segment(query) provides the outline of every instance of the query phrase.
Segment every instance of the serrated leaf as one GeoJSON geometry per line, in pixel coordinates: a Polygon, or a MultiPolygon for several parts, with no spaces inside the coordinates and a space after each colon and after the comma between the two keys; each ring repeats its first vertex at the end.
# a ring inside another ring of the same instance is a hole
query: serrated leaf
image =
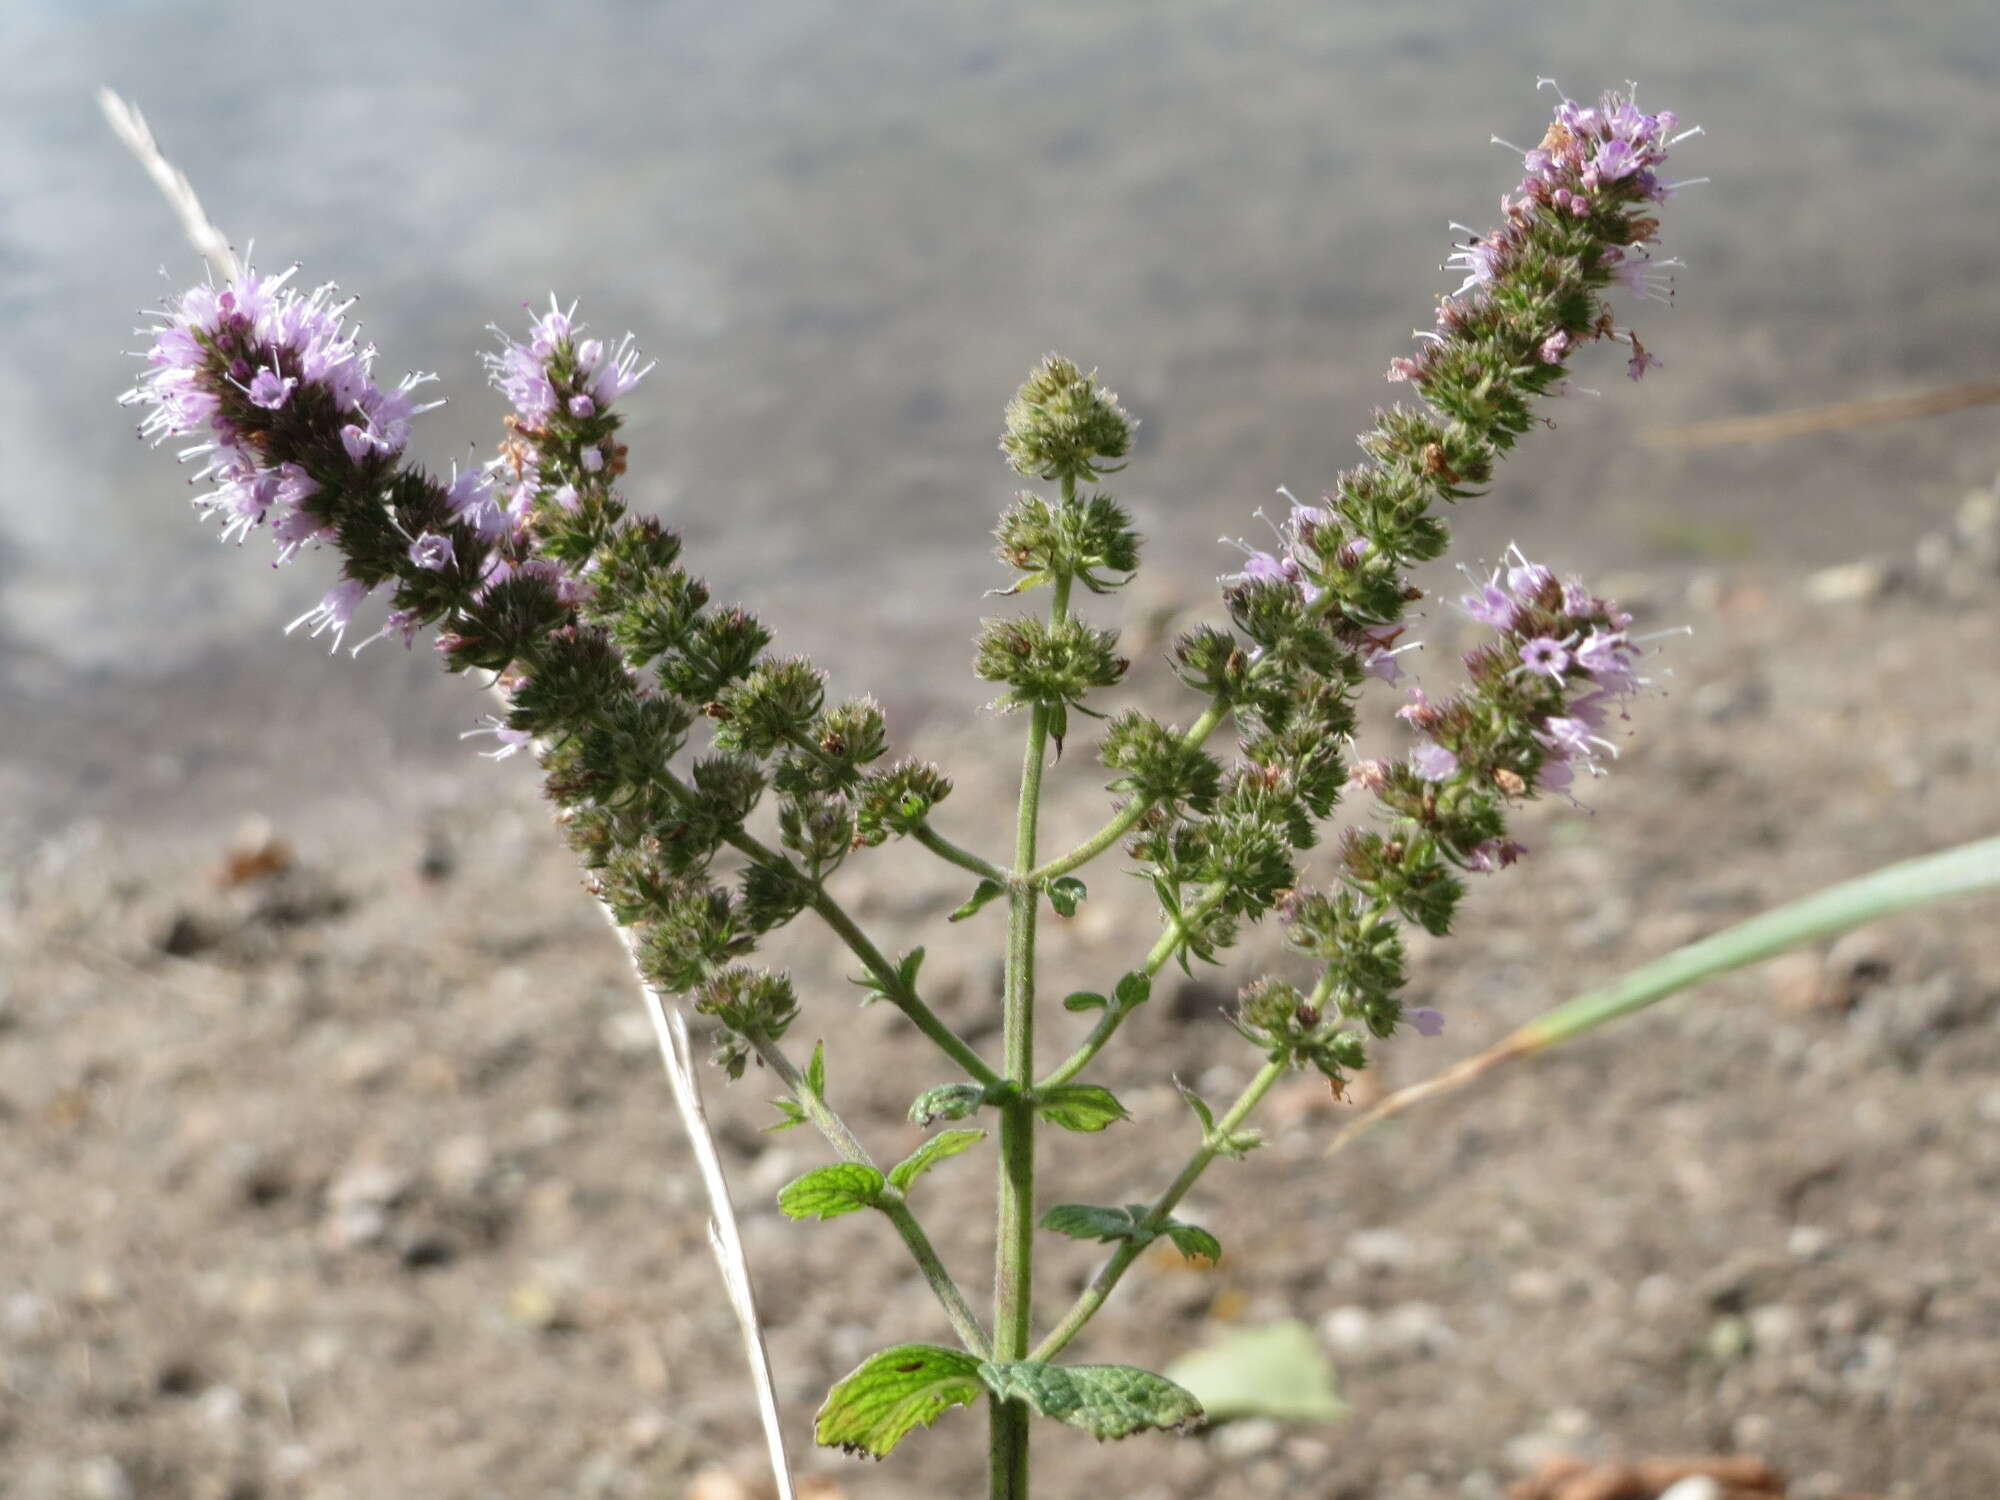
{"type": "Polygon", "coordinates": [[[1188,1391],[1159,1375],[1129,1366],[1056,1366],[1036,1362],[982,1363],[977,1372],[997,1397],[1023,1400],[1038,1412],[1085,1431],[1100,1440],[1117,1439],[1145,1429],[1185,1429],[1200,1421],[1204,1413],[1198,1400],[1188,1391]]]}
{"type": "Polygon", "coordinates": [[[1036,1113],[1043,1121],[1074,1132],[1094,1133],[1129,1117],[1128,1112],[1107,1089],[1097,1085],[1063,1084],[1038,1095],[1036,1099],[1036,1113]]]}
{"type": "Polygon", "coordinates": [[[808,1088],[813,1095],[823,1100],[825,1096],[825,1067],[824,1042],[817,1043],[805,1071],[805,1080],[808,1088]]]}
{"type": "Polygon", "coordinates": [[[1076,1239],[1112,1243],[1133,1237],[1137,1227],[1135,1216],[1127,1209],[1077,1204],[1060,1204],[1047,1209],[1039,1222],[1041,1228],[1076,1239]]]}
{"type": "Polygon", "coordinates": [[[1051,905],[1059,915],[1065,918],[1073,917],[1082,901],[1087,897],[1087,887],[1083,881],[1073,876],[1063,876],[1049,883],[1045,889],[1051,905]]]}
{"type": "Polygon", "coordinates": [[[1216,1237],[1206,1229],[1176,1220],[1169,1220],[1162,1230],[1184,1257],[1191,1262],[1203,1260],[1213,1265],[1221,1259],[1222,1249],[1216,1237]]]}
{"type": "Polygon", "coordinates": [[[920,1425],[928,1427],[949,1408],[973,1404],[983,1393],[979,1362],[969,1353],[933,1345],[908,1343],[875,1354],[833,1386],[816,1417],[815,1439],[819,1444],[877,1458],[885,1457],[906,1435],[920,1425]]]}
{"type": "Polygon", "coordinates": [[[979,1084],[963,1082],[934,1087],[919,1095],[913,1102],[908,1112],[909,1120],[925,1128],[939,1119],[952,1120],[963,1119],[975,1112],[985,1100],[984,1091],[979,1084]]]}
{"type": "Polygon", "coordinates": [[[982,879],[969,899],[949,915],[948,922],[959,922],[972,916],[992,901],[1005,893],[1005,887],[999,882],[989,879],[982,879]]]}
{"type": "Polygon", "coordinates": [[[983,1130],[968,1129],[943,1132],[925,1142],[890,1170],[887,1180],[899,1191],[906,1191],[913,1180],[938,1162],[966,1151],[986,1137],[983,1130]]]}
{"type": "Polygon", "coordinates": [[[1114,990],[1114,997],[1121,1009],[1132,1010],[1145,1003],[1150,997],[1152,982],[1150,976],[1140,971],[1131,971],[1121,977],[1114,990]]]}
{"type": "Polygon", "coordinates": [[[1344,1417],[1347,1409],[1336,1396],[1335,1371],[1310,1328],[1296,1319],[1232,1330],[1208,1345],[1188,1353],[1168,1366],[1169,1376],[1199,1398],[1211,1423],[1244,1419],[1328,1422],[1344,1417]]]}
{"type": "Polygon", "coordinates": [[[1077,1013],[1107,1008],[1109,1001],[1100,993],[1079,991],[1071,993],[1062,1002],[1065,1009],[1077,1013]]]}
{"type": "Polygon", "coordinates": [[[841,1162],[818,1168],[799,1177],[781,1189],[777,1200],[782,1212],[794,1219],[830,1219],[873,1206],[879,1198],[885,1179],[879,1169],[856,1162],[841,1162]]]}

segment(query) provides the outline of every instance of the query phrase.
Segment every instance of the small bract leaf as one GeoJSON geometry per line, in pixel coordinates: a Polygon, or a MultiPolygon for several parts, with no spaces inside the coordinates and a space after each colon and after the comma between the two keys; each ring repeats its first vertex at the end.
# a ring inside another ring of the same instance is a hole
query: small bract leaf
{"type": "Polygon", "coordinates": [[[976,1083],[962,1082],[935,1087],[920,1094],[910,1107],[908,1114],[912,1122],[926,1127],[940,1119],[953,1120],[966,1118],[979,1108],[984,1101],[984,1090],[976,1083]]]}
{"type": "Polygon", "coordinates": [[[1047,1209],[1040,1221],[1041,1228],[1081,1240],[1094,1240],[1109,1243],[1131,1238],[1138,1227],[1129,1210],[1102,1206],[1074,1204],[1061,1204],[1047,1209]]]}
{"type": "Polygon", "coordinates": [[[1005,889],[999,882],[989,879],[983,879],[979,883],[971,897],[949,915],[948,921],[957,922],[969,918],[989,903],[1003,894],[1005,889]]]}
{"type": "Polygon", "coordinates": [[[1047,894],[1051,904],[1058,914],[1066,918],[1074,916],[1080,904],[1087,897],[1087,887],[1083,881],[1073,876],[1065,876],[1050,882],[1046,888],[1047,894]]]}
{"type": "Polygon", "coordinates": [[[1175,1085],[1200,1122],[1205,1134],[1214,1132],[1214,1118],[1211,1108],[1192,1090],[1175,1078],[1175,1085]]]}
{"type": "Polygon", "coordinates": [[[1072,1012],[1082,1012],[1107,1008],[1108,1002],[1104,995],[1098,993],[1080,991],[1071,993],[1063,1001],[1064,1008],[1072,1012]]]}
{"type": "Polygon", "coordinates": [[[966,1151],[985,1137],[985,1131],[968,1129],[943,1132],[925,1142],[889,1171],[888,1180],[898,1191],[906,1191],[913,1180],[938,1162],[966,1151]]]}
{"type": "Polygon", "coordinates": [[[970,1405],[983,1394],[978,1361],[968,1353],[934,1345],[906,1344],[873,1355],[832,1387],[816,1418],[815,1440],[822,1445],[879,1458],[886,1456],[903,1437],[919,1425],[928,1426],[953,1406],[970,1405]]]}
{"type": "Polygon", "coordinates": [[[979,1373],[992,1392],[1003,1399],[1022,1399],[1041,1414],[1074,1426],[1101,1440],[1121,1438],[1144,1429],[1184,1429],[1202,1420],[1202,1405],[1192,1394],[1164,1377],[1130,1366],[1057,1366],[1034,1362],[979,1365],[979,1373]]]}
{"type": "Polygon", "coordinates": [[[1205,1229],[1172,1219],[1164,1227],[1164,1232],[1184,1257],[1190,1261],[1206,1261],[1212,1264],[1219,1262],[1222,1252],[1219,1242],[1214,1235],[1205,1229]]]}
{"type": "Polygon", "coordinates": [[[1039,1094],[1036,1100],[1036,1113],[1042,1120],[1070,1131],[1085,1133],[1101,1131],[1111,1124],[1129,1118],[1128,1112],[1107,1089],[1097,1085],[1063,1084],[1039,1094]]]}
{"type": "Polygon", "coordinates": [[[1148,975],[1140,971],[1130,971],[1119,979],[1114,991],[1114,997],[1121,1008],[1127,1010],[1133,1009],[1145,1003],[1150,996],[1152,980],[1148,975]]]}
{"type": "Polygon", "coordinates": [[[883,1174],[874,1167],[852,1162],[841,1162],[815,1169],[789,1183],[780,1191],[778,1201],[782,1212],[794,1219],[829,1219],[870,1207],[877,1202],[884,1184],[883,1174]]]}
{"type": "Polygon", "coordinates": [[[805,1072],[805,1080],[810,1091],[818,1098],[825,1099],[825,1052],[823,1040],[816,1045],[805,1072]]]}
{"type": "Polygon", "coordinates": [[[783,1117],[778,1121],[761,1128],[764,1133],[777,1133],[806,1123],[807,1117],[801,1106],[794,1100],[787,1097],[772,1100],[773,1105],[783,1117]]]}
{"type": "Polygon", "coordinates": [[[1212,1423],[1251,1418],[1303,1422],[1331,1422],[1346,1416],[1346,1407],[1337,1399],[1334,1370],[1310,1328],[1296,1319],[1235,1330],[1173,1362],[1168,1368],[1171,1377],[1198,1397],[1212,1423]]]}

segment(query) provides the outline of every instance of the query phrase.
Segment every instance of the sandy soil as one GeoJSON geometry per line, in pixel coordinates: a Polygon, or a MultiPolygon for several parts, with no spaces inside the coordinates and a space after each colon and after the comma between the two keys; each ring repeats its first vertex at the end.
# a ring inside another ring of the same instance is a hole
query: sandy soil
{"type": "MultiPolygon", "coordinates": [[[[94,1499],[746,1495],[758,1453],[734,1332],[700,1233],[700,1192],[619,959],[546,825],[523,766],[387,778],[365,799],[341,775],[273,817],[291,867],[226,884],[217,874],[240,834],[215,806],[45,833],[14,872],[0,954],[0,1126],[9,1161],[0,1226],[0,1495],[94,1499]]],[[[1292,1313],[1320,1330],[1354,1414],[1323,1430],[1247,1426],[1104,1447],[1054,1428],[1040,1437],[1049,1495],[1490,1497],[1544,1453],[1755,1452],[1791,1473],[1797,1497],[1860,1491],[1937,1500],[2000,1492],[2000,935],[1989,902],[1915,916],[1716,985],[1386,1129],[1332,1165],[1320,1153],[1344,1112],[1312,1081],[1284,1088],[1269,1110],[1270,1147],[1203,1180],[1188,1215],[1221,1231],[1227,1254],[1209,1271],[1149,1259],[1075,1353],[1157,1365],[1217,1329],[1292,1313]]],[[[1993,828],[2000,808],[2000,705],[1990,579],[1903,568],[1814,583],[1756,575],[1623,579],[1655,622],[1690,621],[1666,699],[1646,702],[1616,777],[1527,821],[1533,859],[1478,891],[1456,940],[1420,951],[1415,991],[1451,1016],[1443,1040],[1399,1043],[1381,1071],[1408,1082],[1578,989],[1786,896],[1993,828]]],[[[831,1493],[896,1500],[979,1488],[980,1419],[960,1412],[877,1469],[806,1450],[809,1415],[829,1380],[887,1341],[943,1336],[943,1324],[872,1215],[801,1227],[776,1214],[774,1189],[826,1153],[802,1133],[767,1136],[769,1080],[709,1081],[799,1455],[831,1493]]],[[[1246,1050],[1215,1014],[1235,979],[1211,972],[1164,987],[1102,1069],[1137,1121],[1045,1153],[1047,1200],[1124,1201],[1155,1188],[1192,1137],[1170,1077],[1220,1092],[1249,1072],[1246,1050]]],[[[810,1000],[798,1043],[826,1038],[834,1099],[881,1155],[909,1149],[908,1099],[943,1074],[892,1011],[855,1007],[841,957],[802,924],[778,946],[810,1000]]],[[[931,992],[969,1036],[995,1045],[997,917],[931,933],[960,891],[918,850],[858,858],[841,891],[890,945],[931,941],[931,992]]],[[[1108,871],[1048,948],[1054,984],[1113,974],[1151,929],[1108,871]]],[[[962,1278],[983,1280],[991,1149],[927,1177],[918,1204],[962,1278]]],[[[980,737],[933,719],[910,737],[962,776],[946,824],[970,838],[1007,795],[1013,736],[980,737]]],[[[454,683],[405,692],[387,666],[394,734],[355,739],[361,771],[472,717],[454,683]]],[[[1056,835],[1095,821],[1094,767],[1080,755],[1062,769],[1056,835]]],[[[1051,1317],[1095,1262],[1088,1248],[1050,1243],[1041,1290],[1051,1317]]],[[[362,669],[299,659],[299,679],[365,698],[362,669]]],[[[246,759],[285,753],[284,696],[273,690],[268,737],[246,759]]]]}

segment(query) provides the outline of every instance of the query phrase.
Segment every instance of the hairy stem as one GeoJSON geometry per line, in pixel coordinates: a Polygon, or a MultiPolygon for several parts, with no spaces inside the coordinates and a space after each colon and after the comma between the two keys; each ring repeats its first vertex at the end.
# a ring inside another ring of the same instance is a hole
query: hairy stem
{"type": "MultiPolygon", "coordinates": [[[[1021,1094],[1000,1108],[1000,1162],[994,1330],[995,1359],[1006,1361],[1025,1358],[1032,1335],[1032,1266],[1034,1229],[1034,1105],[1031,1093],[1034,1071],[1034,961],[1040,887],[1026,878],[1036,859],[1040,797],[1049,735],[1050,709],[1039,705],[1032,710],[1025,751],[1017,818],[1014,881],[1010,883],[1004,998],[1005,1070],[1021,1094]]],[[[1029,1500],[1028,1411],[1021,1401],[993,1401],[990,1444],[990,1493],[994,1500],[1029,1500]]],[[[1067,615],[1071,579],[1064,573],[1054,578],[1050,622],[1059,624],[1067,615]]],[[[1074,503],[1075,481],[1064,480],[1064,504],[1074,503]]]]}
{"type": "MultiPolygon", "coordinates": [[[[896,968],[837,901],[816,881],[808,905],[836,934],[862,962],[886,998],[972,1078],[987,1087],[1001,1081],[997,1073],[924,1002],[915,988],[898,977],[896,968]]],[[[727,843],[760,863],[786,865],[792,862],[738,825],[724,834],[727,843]]],[[[695,791],[671,771],[663,768],[659,773],[674,793],[692,806],[698,805],[695,791]]]]}
{"type": "MultiPolygon", "coordinates": [[[[1138,970],[1151,979],[1170,961],[1194,926],[1226,897],[1229,887],[1219,882],[1206,889],[1189,910],[1176,915],[1138,970]]],[[[1133,1008],[1120,1005],[1113,999],[1081,1045],[1058,1067],[1036,1084],[1037,1090],[1045,1090],[1070,1081],[1085,1069],[1120,1027],[1133,1008]]]]}
{"type": "MultiPolygon", "coordinates": [[[[876,1205],[889,1219],[909,1250],[966,1349],[983,1360],[991,1356],[991,1345],[984,1329],[899,1190],[886,1184],[876,1205]]],[[[775,1042],[753,1038],[751,1044],[835,1150],[847,1161],[872,1167],[876,1165],[866,1148],[775,1042]]]]}
{"type": "Polygon", "coordinates": [[[1158,1197],[1140,1222],[1140,1233],[1122,1243],[1085,1289],[1071,1309],[1029,1357],[1036,1361],[1050,1361],[1087,1325],[1140,1254],[1152,1233],[1156,1233],[1220,1152],[1225,1137],[1240,1128],[1289,1065],[1284,1058],[1266,1062],[1224,1114],[1169,1187],[1158,1197]]]}
{"type": "MultiPolygon", "coordinates": [[[[1099,830],[1067,853],[1029,871],[1025,877],[1030,883],[1040,884],[1069,873],[1088,863],[1117,843],[1153,808],[1156,799],[1143,797],[1132,800],[1099,830]]],[[[1228,712],[1225,700],[1218,696],[1181,737],[1182,746],[1192,749],[1203,744],[1228,712]]]]}

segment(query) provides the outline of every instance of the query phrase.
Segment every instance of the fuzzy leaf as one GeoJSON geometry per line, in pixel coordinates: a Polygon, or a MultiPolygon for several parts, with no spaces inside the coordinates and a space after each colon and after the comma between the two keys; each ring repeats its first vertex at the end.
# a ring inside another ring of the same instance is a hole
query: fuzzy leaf
{"type": "Polygon", "coordinates": [[[956,1120],[968,1117],[985,1102],[984,1091],[978,1084],[963,1082],[934,1087],[919,1095],[909,1108],[908,1117],[915,1124],[926,1127],[940,1119],[956,1120]]]}
{"type": "Polygon", "coordinates": [[[989,879],[982,879],[969,899],[949,915],[948,922],[959,922],[975,914],[985,906],[1005,893],[1005,887],[999,882],[989,879]]]}
{"type": "Polygon", "coordinates": [[[1192,1090],[1175,1078],[1175,1085],[1200,1122],[1205,1136],[1214,1131],[1214,1118],[1211,1108],[1192,1090]]]}
{"type": "Polygon", "coordinates": [[[1073,876],[1064,876],[1049,883],[1046,892],[1051,905],[1059,915],[1065,918],[1073,917],[1081,903],[1087,897],[1087,887],[1083,881],[1073,876]]]}
{"type": "Polygon", "coordinates": [[[874,1167],[852,1162],[841,1162],[814,1169],[781,1188],[778,1199],[781,1210],[792,1219],[829,1219],[870,1207],[877,1202],[884,1184],[883,1174],[874,1167]]]}
{"type": "Polygon", "coordinates": [[[977,1367],[980,1376],[997,1397],[1024,1400],[1039,1413],[1078,1428],[1101,1440],[1121,1438],[1144,1429],[1185,1429],[1201,1421],[1202,1405],[1188,1391],[1159,1375],[1128,1366],[1057,1366],[1027,1361],[1002,1364],[986,1363],[977,1367]]]}
{"type": "Polygon", "coordinates": [[[1112,1243],[1133,1237],[1138,1225],[1129,1210],[1095,1205],[1061,1204],[1048,1209],[1039,1221],[1041,1228],[1076,1239],[1112,1243]]]}
{"type": "Polygon", "coordinates": [[[817,1043],[804,1074],[807,1087],[814,1096],[823,1100],[825,1096],[825,1067],[824,1042],[817,1043]]]}
{"type": "Polygon", "coordinates": [[[985,1137],[985,1131],[973,1129],[945,1131],[925,1142],[889,1171],[888,1180],[898,1191],[906,1191],[913,1180],[938,1162],[966,1151],[985,1137]]]}
{"type": "Polygon", "coordinates": [[[1152,980],[1148,975],[1140,971],[1131,971],[1122,976],[1115,987],[1114,997],[1121,1009],[1132,1010],[1145,1003],[1150,997],[1152,980]]]}
{"type": "Polygon", "coordinates": [[[1089,1133],[1101,1131],[1111,1124],[1129,1118],[1128,1112],[1107,1089],[1097,1085],[1062,1084],[1039,1095],[1036,1100],[1036,1113],[1043,1121],[1074,1132],[1089,1133]]]}
{"type": "Polygon", "coordinates": [[[1164,1232],[1179,1251],[1189,1261],[1206,1261],[1212,1264],[1220,1261],[1222,1249],[1216,1237],[1204,1228],[1170,1219],[1163,1228],[1164,1232]]]}
{"type": "Polygon", "coordinates": [[[973,1404],[982,1394],[980,1362],[965,1352],[927,1344],[906,1344],[876,1353],[832,1387],[816,1418],[815,1440],[821,1445],[878,1458],[884,1457],[916,1426],[928,1426],[951,1407],[973,1404]]]}
{"type": "Polygon", "coordinates": [[[1099,993],[1078,991],[1068,995],[1062,1003],[1065,1009],[1074,1012],[1082,1012],[1107,1008],[1109,1002],[1105,996],[1099,993]]]}

